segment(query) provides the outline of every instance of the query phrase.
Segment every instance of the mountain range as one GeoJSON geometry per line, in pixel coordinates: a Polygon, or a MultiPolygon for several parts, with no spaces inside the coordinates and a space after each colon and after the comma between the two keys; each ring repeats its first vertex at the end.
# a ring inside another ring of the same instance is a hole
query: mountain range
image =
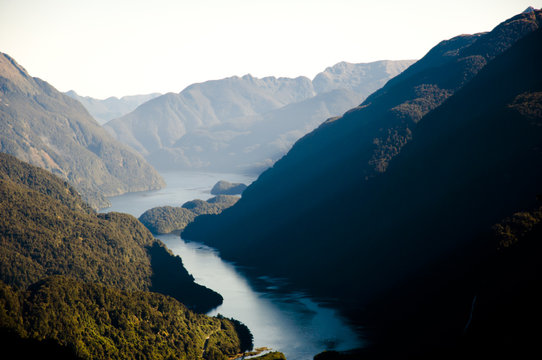
{"type": "Polygon", "coordinates": [[[139,95],[124,96],[120,98],[114,97],[109,97],[105,99],[98,99],[87,96],[80,96],[75,91],[71,90],[64,94],[78,101],[83,105],[96,121],[102,125],[111,120],[122,116],[132,111],[145,102],[161,95],[160,93],[155,93],[139,95]]]}
{"type": "Polygon", "coordinates": [[[118,195],[126,192],[158,189],[166,185],[159,174],[138,154],[127,146],[116,141],[96,122],[79,102],[61,93],[43,80],[31,77],[15,60],[6,54],[0,53],[0,151],[11,154],[23,160],[51,171],[71,183],[94,208],[105,207],[110,203],[104,197],[118,195]]]}
{"type": "MultiPolygon", "coordinates": [[[[506,318],[518,334],[514,339],[534,350],[530,326],[517,319],[499,296],[500,261],[495,260],[496,242],[492,242],[491,228],[518,211],[535,209],[542,179],[541,105],[542,75],[539,64],[542,60],[542,12],[537,10],[520,14],[504,22],[488,33],[461,35],[438,44],[424,57],[341,117],[328,120],[295,143],[291,150],[244,191],[243,196],[236,204],[219,215],[200,216],[182,232],[183,238],[203,242],[220,250],[221,256],[249,267],[255,272],[285,277],[295,286],[335,304],[353,321],[362,326],[370,344],[364,356],[368,358],[396,357],[419,358],[466,356],[474,348],[478,355],[525,353],[526,349],[507,342],[506,327],[488,319],[506,318]],[[485,293],[482,307],[486,321],[480,321],[477,335],[471,338],[463,336],[479,294],[485,293]],[[489,340],[482,333],[492,334],[491,348],[485,348],[489,340]]],[[[524,270],[515,272],[521,293],[530,293],[540,276],[538,269],[528,277],[524,270]]],[[[539,308],[531,307],[521,313],[539,313],[539,308]]],[[[526,299],[520,296],[512,304],[519,304],[526,299]]]]}
{"type": "Polygon", "coordinates": [[[179,94],[169,93],[147,102],[128,114],[105,124],[105,128],[118,140],[136,149],[155,167],[162,170],[181,169],[205,169],[217,171],[258,173],[272,164],[284,154],[296,140],[319,125],[324,119],[337,115],[360,103],[363,98],[409,66],[413,61],[379,61],[374,63],[360,64],[340,63],[317,75],[313,81],[305,77],[291,78],[268,77],[260,79],[249,75],[210,81],[189,86],[179,94]]]}

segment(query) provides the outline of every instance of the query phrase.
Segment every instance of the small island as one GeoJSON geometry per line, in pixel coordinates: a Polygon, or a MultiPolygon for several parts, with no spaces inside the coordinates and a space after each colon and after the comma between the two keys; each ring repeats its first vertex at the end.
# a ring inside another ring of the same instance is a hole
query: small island
{"type": "Polygon", "coordinates": [[[218,214],[227,208],[232,206],[238,201],[239,197],[228,195],[218,195],[206,201],[198,199],[186,202],[180,207],[166,206],[156,207],[148,210],[139,217],[139,221],[149,229],[153,234],[165,234],[177,231],[181,231],[199,215],[218,214]]]}
{"type": "Polygon", "coordinates": [[[247,187],[247,185],[240,183],[231,183],[227,181],[221,180],[215,184],[211,190],[211,194],[216,195],[240,195],[247,187]]]}

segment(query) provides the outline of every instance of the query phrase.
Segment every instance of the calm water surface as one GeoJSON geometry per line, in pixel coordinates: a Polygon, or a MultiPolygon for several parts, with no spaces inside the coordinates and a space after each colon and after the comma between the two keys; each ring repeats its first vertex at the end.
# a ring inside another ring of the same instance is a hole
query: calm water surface
{"type": "MultiPolygon", "coordinates": [[[[346,350],[361,346],[360,341],[352,329],[334,310],[322,306],[300,292],[281,291],[281,282],[273,279],[259,279],[257,288],[238,271],[235,266],[221,259],[217,251],[199,243],[183,241],[178,235],[162,235],[157,237],[162,241],[177,255],[181,257],[186,268],[194,277],[197,283],[204,285],[220,293],[224,298],[224,303],[208,315],[220,314],[240,320],[249,327],[254,336],[255,347],[267,347],[284,352],[288,360],[307,360],[325,349],[346,350]]],[[[147,209],[157,206],[168,205],[179,206],[185,202],[197,198],[205,200],[212,196],[209,191],[217,181],[224,180],[249,184],[255,178],[234,174],[224,174],[197,172],[171,172],[162,174],[168,185],[164,190],[136,193],[110,198],[113,206],[103,211],[117,211],[129,213],[137,217],[147,209]]]]}

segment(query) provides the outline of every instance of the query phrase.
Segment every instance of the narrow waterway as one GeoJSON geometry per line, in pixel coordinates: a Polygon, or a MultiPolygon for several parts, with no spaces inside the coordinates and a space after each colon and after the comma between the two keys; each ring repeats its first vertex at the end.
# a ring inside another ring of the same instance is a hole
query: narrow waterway
{"type": "MultiPolygon", "coordinates": [[[[255,347],[268,347],[285,353],[289,360],[311,360],[315,354],[328,349],[346,350],[361,346],[360,342],[354,331],[334,310],[320,305],[309,297],[299,292],[285,291],[281,287],[281,282],[273,279],[265,278],[259,279],[257,288],[241,274],[235,266],[222,260],[217,251],[202,244],[184,241],[177,235],[162,235],[157,237],[167,245],[173,253],[181,257],[186,268],[194,277],[197,283],[204,285],[220,293],[224,298],[224,303],[208,315],[220,314],[240,320],[249,327],[254,336],[255,347]]],[[[112,208],[103,210],[125,212],[138,216],[146,210],[155,206],[170,205],[180,206],[184,202],[195,198],[206,199],[212,196],[209,190],[219,180],[249,183],[254,179],[234,174],[226,174],[187,172],[174,172],[162,174],[168,184],[166,188],[158,191],[134,193],[112,198],[112,208]]]]}

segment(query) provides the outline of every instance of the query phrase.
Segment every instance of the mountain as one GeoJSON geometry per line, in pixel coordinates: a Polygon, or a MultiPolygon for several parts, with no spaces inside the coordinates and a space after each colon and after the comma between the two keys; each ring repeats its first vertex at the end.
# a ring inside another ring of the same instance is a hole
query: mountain
{"type": "Polygon", "coordinates": [[[86,96],[80,96],[75,91],[71,90],[64,94],[80,102],[98,123],[103,124],[111,120],[122,116],[132,111],[145,102],[162,95],[159,93],[155,93],[139,95],[124,96],[120,98],[114,97],[110,97],[102,100],[86,96]]]}
{"type": "Polygon", "coordinates": [[[207,214],[218,214],[238,201],[239,197],[231,195],[218,195],[206,201],[198,199],[186,202],[182,207],[162,206],[153,208],[146,211],[139,217],[139,221],[153,233],[158,234],[167,234],[175,231],[179,231],[184,229],[188,223],[192,222],[197,216],[207,214]]]}
{"type": "Polygon", "coordinates": [[[154,290],[175,297],[193,309],[206,311],[220,304],[222,300],[220,295],[202,286],[195,284],[192,276],[185,270],[179,257],[173,256],[162,243],[155,239],[143,225],[130,215],[118,213],[97,214],[84,202],[69,184],[46,171],[22,162],[8,154],[0,153],[0,184],[1,204],[0,236],[2,243],[0,250],[0,280],[17,287],[26,287],[49,275],[64,275],[88,282],[96,282],[126,290],[154,290]]]}
{"type": "Polygon", "coordinates": [[[225,359],[242,351],[240,337],[233,321],[223,318],[214,318],[194,313],[171,297],[149,292],[129,292],[97,284],[80,282],[68,277],[54,276],[42,280],[23,290],[16,290],[0,282],[0,332],[3,336],[0,341],[4,353],[17,354],[21,359],[40,358],[55,358],[86,359],[213,359],[202,354],[213,352],[215,357],[225,359]]]}
{"type": "Polygon", "coordinates": [[[327,68],[322,72],[316,75],[312,82],[315,90],[319,94],[328,92],[339,89],[345,89],[353,91],[358,94],[362,95],[363,98],[382,87],[389,80],[402,72],[416,61],[412,60],[394,61],[385,60],[368,63],[360,63],[356,64],[345,62],[341,62],[327,68]]]}
{"type": "Polygon", "coordinates": [[[329,300],[365,329],[364,333],[381,348],[398,349],[411,355],[433,346],[443,350],[459,337],[467,321],[474,293],[457,285],[461,292],[446,292],[448,274],[463,274],[465,263],[471,264],[485,243],[482,235],[503,218],[517,211],[534,207],[542,179],[540,96],[542,89],[542,74],[540,70],[542,12],[538,10],[516,16],[504,22],[488,33],[460,36],[440,43],[423,58],[340,118],[329,120],[297,142],[287,154],[246,189],[238,202],[219,216],[200,216],[181,233],[184,239],[201,241],[219,249],[222,257],[254,268],[256,272],[285,277],[298,287],[329,300]],[[441,290],[457,302],[431,302],[441,290]]]}
{"type": "Polygon", "coordinates": [[[166,94],[144,104],[131,113],[107,123],[104,127],[119,140],[139,151],[150,162],[159,169],[197,168],[219,171],[258,172],[268,167],[282,156],[296,140],[319,125],[324,119],[337,115],[356,105],[373,90],[408,66],[411,61],[338,65],[317,76],[321,85],[318,92],[312,81],[304,77],[294,79],[269,77],[261,79],[250,76],[234,77],[191,85],[179,94],[166,94]]]}
{"type": "Polygon", "coordinates": [[[5,351],[10,348],[21,354],[60,351],[63,357],[87,359],[104,358],[118,359],[131,358],[146,358],[199,359],[206,353],[222,358],[230,357],[251,347],[247,342],[250,332],[238,321],[221,318],[211,318],[194,312],[206,312],[222,303],[222,296],[196,283],[184,267],[180,258],[175,256],[140,223],[130,215],[117,213],[96,214],[67,182],[42,169],[20,161],[11,155],[0,153],[0,258],[0,343],[5,351]]]}
{"type": "Polygon", "coordinates": [[[114,140],[89,114],[80,103],[59,92],[43,80],[32,77],[8,55],[0,53],[0,151],[9,153],[23,160],[51,171],[71,183],[93,207],[105,207],[110,203],[103,197],[118,195],[126,192],[156,189],[163,187],[164,183],[160,176],[143,158],[128,147],[114,140]]]}

